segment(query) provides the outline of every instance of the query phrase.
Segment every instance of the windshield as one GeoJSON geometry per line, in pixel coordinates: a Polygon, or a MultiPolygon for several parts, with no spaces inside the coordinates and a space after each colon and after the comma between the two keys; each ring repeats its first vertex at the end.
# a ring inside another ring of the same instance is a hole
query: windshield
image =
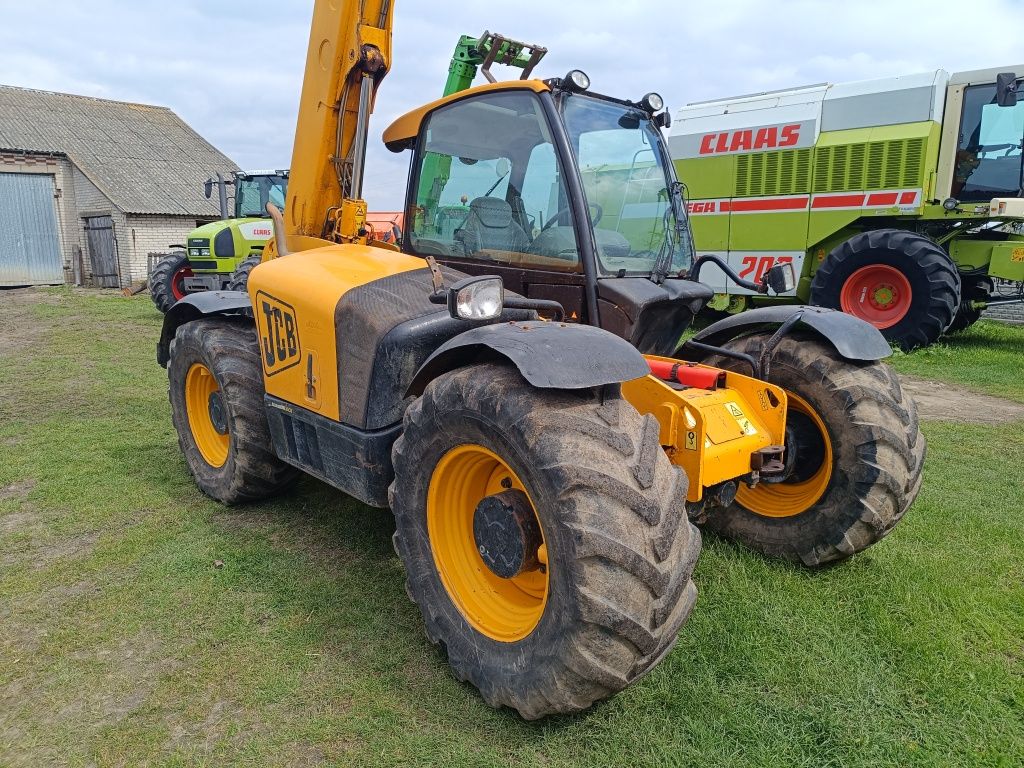
{"type": "Polygon", "coordinates": [[[1022,180],[1022,143],[1024,139],[1024,100],[1012,107],[1001,107],[996,102],[996,86],[991,84],[968,87],[965,92],[962,118],[951,193],[955,198],[965,201],[988,201],[994,197],[1016,197],[1021,194],[1022,180]]]}
{"type": "Polygon", "coordinates": [[[658,131],[646,114],[638,109],[582,95],[564,97],[562,108],[569,139],[576,155],[594,227],[600,270],[606,274],[649,274],[659,266],[671,275],[688,268],[692,261],[692,243],[682,211],[681,189],[670,182],[666,158],[658,131]]]}
{"type": "Polygon", "coordinates": [[[284,209],[287,181],[286,176],[274,174],[270,175],[238,176],[236,180],[235,199],[235,218],[260,217],[267,218],[266,205],[269,201],[280,209],[284,209]]]}

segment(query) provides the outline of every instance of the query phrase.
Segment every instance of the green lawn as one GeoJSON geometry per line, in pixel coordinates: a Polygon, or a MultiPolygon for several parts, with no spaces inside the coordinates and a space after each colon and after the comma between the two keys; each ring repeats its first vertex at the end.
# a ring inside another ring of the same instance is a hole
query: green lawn
{"type": "Polygon", "coordinates": [[[983,320],[961,333],[945,337],[940,344],[908,354],[896,351],[891,362],[901,373],[937,379],[1017,401],[1024,402],[1024,327],[983,320]]]}
{"type": "MultiPolygon", "coordinates": [[[[817,573],[766,560],[709,537],[696,576],[702,594],[674,652],[643,681],[584,715],[532,724],[486,706],[471,688],[456,681],[423,634],[419,614],[404,594],[402,568],[391,548],[389,514],[364,507],[310,479],[276,502],[228,511],[200,495],[188,476],[169,421],[165,373],[153,360],[159,318],[148,300],[53,291],[0,301],[0,765],[343,765],[692,766],[1021,765],[1024,757],[1024,422],[997,427],[925,423],[930,446],[924,490],[904,522],[885,542],[850,562],[817,573]]],[[[987,324],[946,347],[895,359],[899,368],[1024,400],[1020,349],[1024,331],[987,324]]]]}

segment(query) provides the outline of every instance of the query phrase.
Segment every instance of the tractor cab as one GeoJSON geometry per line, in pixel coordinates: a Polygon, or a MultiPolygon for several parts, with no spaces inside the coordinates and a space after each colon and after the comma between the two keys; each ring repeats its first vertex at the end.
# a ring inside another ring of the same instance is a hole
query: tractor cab
{"type": "Polygon", "coordinates": [[[713,293],[706,286],[684,278],[695,262],[683,196],[660,131],[669,120],[660,97],[652,93],[635,103],[590,93],[587,75],[577,70],[560,80],[504,82],[481,86],[441,100],[402,117],[384,135],[391,150],[415,149],[403,249],[410,254],[431,257],[470,275],[499,274],[507,288],[528,298],[560,302],[568,319],[605,328],[634,343],[644,353],[671,354],[682,332],[713,293]]]}

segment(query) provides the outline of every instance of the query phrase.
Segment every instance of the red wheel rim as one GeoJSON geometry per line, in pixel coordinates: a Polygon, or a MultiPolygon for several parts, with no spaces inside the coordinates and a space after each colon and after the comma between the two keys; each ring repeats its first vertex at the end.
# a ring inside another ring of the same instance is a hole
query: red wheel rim
{"type": "Polygon", "coordinates": [[[908,313],[912,300],[912,288],[907,278],[896,268],[881,264],[874,264],[857,269],[845,282],[841,292],[840,301],[842,311],[860,318],[880,329],[889,328],[901,321],[908,313]]]}
{"type": "Polygon", "coordinates": [[[184,283],[184,278],[193,276],[193,271],[188,267],[183,267],[173,274],[171,281],[171,289],[173,297],[177,300],[181,300],[186,294],[184,283]]]}

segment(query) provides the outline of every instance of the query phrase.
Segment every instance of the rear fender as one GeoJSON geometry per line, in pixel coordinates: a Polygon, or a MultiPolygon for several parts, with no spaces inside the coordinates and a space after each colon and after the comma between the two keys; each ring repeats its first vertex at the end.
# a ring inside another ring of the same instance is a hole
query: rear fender
{"type": "Polygon", "coordinates": [[[503,359],[512,362],[531,386],[544,389],[581,389],[628,381],[647,375],[650,370],[643,356],[629,343],[609,332],[591,326],[539,321],[526,321],[490,325],[471,329],[450,340],[436,350],[418,370],[409,387],[407,395],[420,396],[430,382],[445,373],[472,364],[503,359]]]}
{"type": "Polygon", "coordinates": [[[157,346],[157,363],[166,368],[169,360],[170,346],[178,328],[187,323],[202,317],[219,315],[253,319],[251,302],[247,293],[231,291],[211,291],[188,295],[179,301],[165,314],[160,339],[157,346]]]}
{"type": "MultiPolygon", "coordinates": [[[[777,305],[749,310],[724,319],[705,328],[694,337],[693,341],[713,346],[721,346],[730,340],[753,331],[776,329],[799,312],[803,313],[795,328],[809,329],[830,343],[843,358],[853,361],[876,361],[891,356],[892,349],[879,330],[865,321],[835,310],[811,306],[777,305]]],[[[701,360],[710,353],[689,349],[684,346],[677,353],[677,357],[690,360],[701,360]]]]}

